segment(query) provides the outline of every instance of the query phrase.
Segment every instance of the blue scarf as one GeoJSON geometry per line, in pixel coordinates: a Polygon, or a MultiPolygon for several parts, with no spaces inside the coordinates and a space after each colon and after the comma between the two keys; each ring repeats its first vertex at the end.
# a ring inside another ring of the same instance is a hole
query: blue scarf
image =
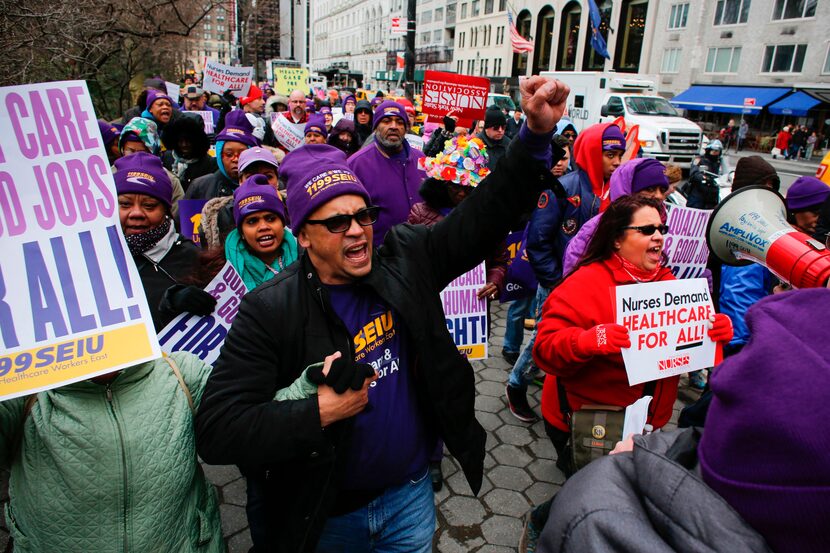
{"type": "Polygon", "coordinates": [[[248,291],[272,278],[284,268],[288,266],[298,258],[298,249],[296,240],[290,230],[285,228],[282,243],[280,247],[280,254],[270,266],[266,265],[262,260],[254,255],[242,239],[241,233],[236,228],[228,234],[225,243],[225,255],[242,278],[248,291]]]}

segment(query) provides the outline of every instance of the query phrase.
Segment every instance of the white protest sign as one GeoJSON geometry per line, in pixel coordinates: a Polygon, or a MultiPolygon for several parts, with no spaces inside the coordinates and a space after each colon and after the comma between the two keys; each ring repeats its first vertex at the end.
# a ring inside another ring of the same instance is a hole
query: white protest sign
{"type": "Polygon", "coordinates": [[[485,264],[481,264],[453,281],[441,292],[441,298],[445,314],[447,327],[459,351],[469,360],[486,359],[488,355],[487,348],[487,300],[477,298],[477,291],[486,284],[486,277],[485,264]]]}
{"type": "Polygon", "coordinates": [[[214,134],[215,130],[215,123],[213,117],[213,113],[209,111],[193,111],[197,114],[203,119],[205,133],[209,135],[214,134]]]}
{"type": "Polygon", "coordinates": [[[622,353],[630,386],[713,366],[715,357],[715,344],[707,335],[708,320],[714,313],[706,279],[687,279],[619,286],[615,288],[616,300],[616,322],[629,330],[631,347],[623,349],[622,353]]]}
{"type": "Polygon", "coordinates": [[[246,96],[252,83],[253,73],[253,67],[238,67],[225,65],[212,60],[207,60],[204,70],[203,85],[204,90],[221,94],[228,90],[232,92],[234,96],[240,98],[246,96]]]}
{"type": "Polygon", "coordinates": [[[158,335],[162,350],[168,354],[177,351],[189,351],[210,365],[218,358],[222,344],[238,311],[241,300],[247,291],[246,287],[241,278],[230,262],[227,262],[217,275],[208,285],[205,290],[218,300],[213,314],[203,317],[187,313],[182,314],[168,324],[158,335]]]}
{"type": "Polygon", "coordinates": [[[304,135],[305,123],[296,124],[280,114],[272,114],[272,129],[278,142],[289,151],[291,151],[304,144],[304,135]]]}
{"type": "MultiPolygon", "coordinates": [[[[0,88],[0,168],[0,359],[0,401],[114,371],[161,356],[141,281],[122,234],[119,221],[117,193],[85,81],[71,81],[0,88]]],[[[149,176],[137,171],[134,178],[142,182],[149,176]]]]}
{"type": "Polygon", "coordinates": [[[706,268],[709,255],[709,250],[706,241],[706,230],[711,211],[666,204],[668,208],[667,223],[669,230],[664,242],[664,252],[668,259],[668,264],[675,276],[679,279],[699,278],[706,268]]]}
{"type": "Polygon", "coordinates": [[[626,407],[624,417],[623,430],[622,434],[623,440],[632,434],[638,435],[643,434],[647,421],[649,406],[652,400],[652,396],[644,396],[637,400],[637,401],[626,407]]]}
{"type": "Polygon", "coordinates": [[[406,134],[405,138],[411,147],[417,150],[423,151],[425,143],[423,138],[419,136],[412,134],[406,134]]]}
{"type": "Polygon", "coordinates": [[[180,87],[175,83],[164,81],[166,89],[167,95],[172,99],[174,103],[178,103],[180,94],[180,87]]]}

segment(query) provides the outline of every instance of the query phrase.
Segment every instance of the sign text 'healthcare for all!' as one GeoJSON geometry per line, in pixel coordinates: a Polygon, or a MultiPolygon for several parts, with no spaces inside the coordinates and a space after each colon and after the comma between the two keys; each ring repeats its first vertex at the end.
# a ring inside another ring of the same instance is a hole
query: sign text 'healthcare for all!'
{"type": "Polygon", "coordinates": [[[0,400],[14,397],[119,369],[160,355],[142,286],[119,227],[117,194],[97,125],[95,115],[85,81],[74,81],[0,88],[0,141],[0,337],[0,400]]]}

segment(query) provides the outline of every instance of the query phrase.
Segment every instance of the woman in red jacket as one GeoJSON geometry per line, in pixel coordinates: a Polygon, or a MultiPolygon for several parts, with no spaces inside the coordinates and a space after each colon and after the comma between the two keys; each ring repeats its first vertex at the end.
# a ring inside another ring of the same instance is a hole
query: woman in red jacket
{"type": "MultiPolygon", "coordinates": [[[[557,465],[567,474],[570,470],[563,453],[569,437],[569,427],[567,417],[560,406],[557,381],[561,381],[570,409],[576,410],[587,404],[628,406],[642,396],[645,384],[629,386],[620,349],[631,346],[627,329],[615,323],[613,287],[621,285],[674,279],[663,257],[664,235],[668,229],[661,221],[659,204],[655,200],[625,195],[613,202],[601,217],[596,232],[576,269],[553,291],[544,305],[533,354],[536,364],[551,376],[545,379],[542,398],[542,409],[546,430],[560,456],[557,465]]],[[[656,381],[648,421],[656,430],[669,422],[677,395],[678,375],[656,381]]],[[[718,313],[709,334],[714,341],[731,340],[731,322],[727,316],[718,313]]]]}

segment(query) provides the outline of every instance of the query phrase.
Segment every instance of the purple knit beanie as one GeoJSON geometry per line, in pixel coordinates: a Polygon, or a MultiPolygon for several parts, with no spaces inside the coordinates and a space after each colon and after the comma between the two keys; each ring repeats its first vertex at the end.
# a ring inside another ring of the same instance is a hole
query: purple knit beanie
{"type": "Polygon", "coordinates": [[[165,170],[159,157],[145,152],[138,152],[131,155],[117,159],[115,163],[116,171],[114,175],[117,194],[142,194],[154,197],[163,203],[169,208],[172,204],[172,184],[165,170]]]}
{"type": "Polygon", "coordinates": [[[169,101],[172,107],[175,103],[166,93],[154,90],[149,90],[147,96],[146,105],[145,109],[149,110],[153,103],[158,100],[165,99],[169,101]]]}
{"type": "Polygon", "coordinates": [[[243,110],[234,110],[227,113],[225,120],[225,125],[221,132],[215,138],[216,142],[236,141],[251,147],[259,146],[260,142],[253,134],[254,128],[243,110]]]}
{"type": "Polygon", "coordinates": [[[233,192],[233,215],[235,223],[238,227],[247,215],[260,211],[267,211],[277,214],[285,225],[285,207],[277,193],[264,175],[258,174],[247,178],[241,186],[233,192]]]}
{"type": "Polygon", "coordinates": [[[286,181],[287,203],[293,230],[299,230],[307,218],[318,208],[334,198],[344,195],[351,194],[363,197],[367,205],[371,205],[371,198],[362,184],[347,165],[345,153],[335,147],[324,144],[307,144],[288,153],[284,158],[280,167],[281,177],[286,181]]]}
{"type": "Polygon", "coordinates": [[[322,135],[325,138],[327,138],[328,134],[326,127],[324,116],[320,114],[310,114],[308,117],[308,121],[304,129],[304,134],[307,134],[309,132],[315,132],[322,135]]]}
{"type": "Polygon", "coordinates": [[[613,124],[607,126],[602,135],[602,151],[615,150],[625,150],[626,146],[626,142],[624,134],[618,125],[613,124]]]}
{"type": "Polygon", "coordinates": [[[409,119],[403,106],[395,101],[387,100],[378,105],[374,112],[373,119],[373,129],[375,129],[380,121],[384,118],[393,116],[401,118],[404,124],[408,126],[409,119]]]}
{"type": "Polygon", "coordinates": [[[799,211],[813,208],[817,209],[826,199],[830,193],[830,186],[813,176],[802,176],[793,182],[788,189],[786,196],[786,203],[789,211],[799,211]]]}
{"type": "Polygon", "coordinates": [[[750,526],[760,533],[777,553],[818,553],[828,551],[828,523],[830,515],[830,433],[825,431],[830,413],[827,397],[830,386],[830,346],[825,325],[817,324],[830,310],[830,289],[817,288],[793,291],[766,297],[749,310],[746,318],[752,337],[739,354],[730,357],[714,369],[711,380],[712,400],[698,454],[703,480],[738,512],[750,526]]]}
{"type": "Polygon", "coordinates": [[[668,179],[665,174],[665,166],[660,162],[655,159],[646,158],[635,167],[631,187],[631,193],[634,194],[640,191],[654,186],[658,186],[665,189],[669,189],[669,184],[668,179]]]}
{"type": "Polygon", "coordinates": [[[113,142],[119,139],[122,128],[123,130],[123,125],[111,124],[102,120],[98,120],[99,131],[100,133],[105,147],[109,147],[113,142]]]}

